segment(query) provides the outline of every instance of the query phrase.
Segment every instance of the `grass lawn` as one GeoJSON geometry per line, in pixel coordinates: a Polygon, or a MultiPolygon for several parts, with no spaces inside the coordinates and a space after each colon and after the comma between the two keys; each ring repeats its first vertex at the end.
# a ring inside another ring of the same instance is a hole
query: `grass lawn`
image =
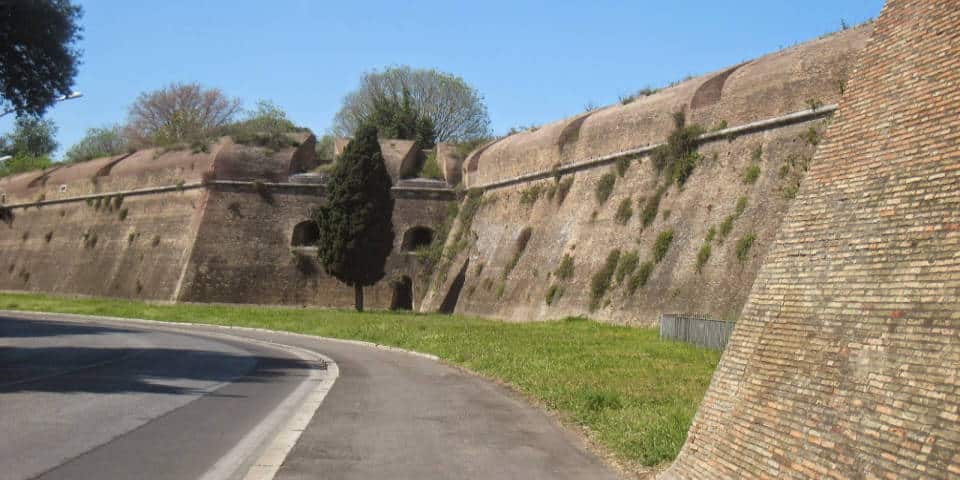
{"type": "Polygon", "coordinates": [[[255,327],[332,337],[364,340],[434,354],[451,363],[506,382],[558,412],[565,422],[588,427],[593,438],[624,462],[653,466],[671,461],[677,454],[719,359],[719,353],[674,342],[660,341],[656,329],[611,326],[583,319],[517,324],[455,316],[385,312],[358,313],[351,311],[208,305],[160,305],[112,299],[80,299],[28,294],[0,294],[0,309],[74,313],[185,322],[255,327]]]}

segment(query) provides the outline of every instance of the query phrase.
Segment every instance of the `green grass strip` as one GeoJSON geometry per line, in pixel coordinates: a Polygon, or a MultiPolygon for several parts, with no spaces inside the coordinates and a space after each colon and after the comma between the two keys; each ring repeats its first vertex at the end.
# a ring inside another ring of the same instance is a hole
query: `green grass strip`
{"type": "Polygon", "coordinates": [[[659,339],[656,329],[615,326],[582,319],[547,322],[513,323],[446,315],[267,307],[189,304],[167,305],[113,299],[67,298],[33,294],[0,294],[0,309],[85,314],[205,324],[253,327],[378,343],[434,354],[451,363],[508,383],[559,414],[566,423],[586,426],[598,442],[611,450],[619,459],[651,466],[671,461],[680,450],[693,416],[707,388],[720,353],[659,339]]]}

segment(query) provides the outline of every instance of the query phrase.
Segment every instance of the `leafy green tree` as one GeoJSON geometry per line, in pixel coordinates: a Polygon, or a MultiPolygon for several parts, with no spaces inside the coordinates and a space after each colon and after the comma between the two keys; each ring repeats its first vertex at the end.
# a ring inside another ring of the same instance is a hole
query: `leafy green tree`
{"type": "Polygon", "coordinates": [[[13,156],[0,165],[0,176],[4,176],[22,172],[41,169],[49,167],[52,163],[49,156],[58,146],[55,138],[57,127],[52,121],[30,116],[16,118],[14,131],[0,137],[0,156],[13,156]]]}
{"type": "MultiPolygon", "coordinates": [[[[243,120],[228,125],[223,128],[222,133],[232,136],[237,143],[258,145],[276,149],[296,145],[287,135],[287,133],[307,130],[297,126],[288,119],[286,112],[269,100],[260,100],[254,110],[247,112],[243,120]]],[[[216,135],[222,132],[215,132],[216,135]]]]}
{"type": "Polygon", "coordinates": [[[363,287],[372,285],[384,277],[386,260],[392,249],[394,238],[392,215],[394,203],[391,193],[392,182],[384,164],[375,126],[365,125],[357,129],[354,138],[340,155],[330,180],[325,203],[313,211],[313,216],[319,227],[318,255],[326,272],[355,289],[355,306],[358,311],[363,311],[363,287]]]}
{"type": "Polygon", "coordinates": [[[129,146],[120,126],[108,126],[106,127],[88,129],[84,137],[66,152],[65,159],[68,163],[75,163],[82,162],[97,158],[122,154],[129,150],[129,146]]]}
{"type": "Polygon", "coordinates": [[[14,109],[19,116],[30,115],[42,115],[59,96],[70,94],[79,63],[80,51],[74,47],[80,38],[81,27],[77,24],[82,14],[81,8],[72,4],[70,0],[0,1],[0,110],[14,109]]]}
{"type": "Polygon", "coordinates": [[[432,69],[413,69],[407,65],[366,73],[361,79],[359,87],[344,98],[342,106],[334,118],[333,134],[344,137],[352,137],[358,126],[369,121],[376,110],[377,103],[384,98],[402,101],[406,93],[413,110],[420,116],[430,119],[433,125],[435,140],[441,142],[456,142],[489,136],[489,116],[480,93],[460,77],[432,69]]]}
{"type": "Polygon", "coordinates": [[[415,140],[420,148],[430,148],[434,146],[436,136],[433,123],[431,119],[420,114],[413,106],[409,92],[404,90],[400,97],[383,95],[374,99],[372,111],[367,120],[371,124],[376,127],[380,135],[385,138],[392,138],[410,140],[415,140]]]}
{"type": "Polygon", "coordinates": [[[23,116],[16,119],[14,131],[3,136],[0,142],[0,154],[7,155],[15,155],[19,154],[39,157],[48,156],[58,147],[55,137],[57,128],[53,121],[32,116],[23,116]]]}

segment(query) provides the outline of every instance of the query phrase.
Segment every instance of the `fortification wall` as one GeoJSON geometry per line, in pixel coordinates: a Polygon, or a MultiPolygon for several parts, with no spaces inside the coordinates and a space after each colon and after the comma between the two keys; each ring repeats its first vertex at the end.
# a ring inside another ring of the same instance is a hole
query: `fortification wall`
{"type": "Polygon", "coordinates": [[[824,128],[857,53],[863,48],[873,26],[868,24],[683,83],[623,105],[612,106],[503,139],[472,154],[465,165],[469,186],[484,191],[483,201],[472,220],[470,235],[452,235],[447,246],[457,257],[442,266],[424,302],[424,309],[440,309],[445,300],[456,299],[455,312],[522,321],[585,315],[612,323],[652,325],[661,312],[701,313],[734,321],[739,315],[762,259],[774,237],[824,128]],[[666,189],[650,223],[641,218],[647,202],[667,181],[645,152],[633,159],[621,178],[615,158],[600,159],[664,142],[673,129],[673,112],[685,111],[689,123],[733,128],[772,119],[781,120],[736,134],[713,133],[698,149],[702,158],[682,188],[674,185],[666,189]],[[619,278],[616,273],[602,295],[593,295],[593,278],[613,251],[636,259],[633,270],[619,278]],[[657,236],[672,229],[673,239],[662,260],[654,263],[645,285],[631,285],[631,279],[652,257],[657,236]],[[597,200],[598,185],[611,175],[616,179],[608,200],[597,200]],[[567,255],[572,260],[573,274],[561,279],[555,274],[567,255]],[[706,243],[710,249],[709,259],[698,266],[698,256],[706,243]],[[738,243],[751,239],[751,247],[738,255],[738,243]],[[753,184],[744,180],[751,168],[759,171],[753,184]],[[557,192],[569,184],[564,200],[557,192]],[[517,256],[518,244],[526,241],[524,250],[517,256]],[[629,209],[628,219],[617,215],[629,209]],[[717,232],[707,241],[711,229],[717,232]]]}
{"type": "Polygon", "coordinates": [[[673,128],[672,113],[685,109],[690,121],[711,128],[724,124],[732,126],[799,111],[810,107],[809,101],[822,105],[834,104],[838,99],[856,53],[865,45],[873,26],[867,24],[771,54],[741,65],[687,80],[648,96],[641,96],[626,104],[617,104],[545,125],[537,129],[512,135],[483,148],[470,156],[464,168],[468,187],[478,187],[513,177],[662,142],[673,128]]]}
{"type": "MultiPolygon", "coordinates": [[[[323,185],[265,185],[259,192],[250,184],[216,184],[210,186],[209,196],[185,276],[180,301],[273,304],[315,305],[338,308],[352,308],[354,303],[353,288],[326,274],[316,257],[316,248],[291,244],[297,224],[312,221],[309,213],[323,201],[323,185]]],[[[401,242],[405,231],[418,226],[435,229],[443,222],[452,196],[451,192],[431,193],[394,189],[396,203],[394,213],[395,248],[387,263],[385,280],[365,290],[365,303],[368,308],[390,309],[395,291],[392,281],[407,275],[415,286],[422,276],[420,262],[410,253],[401,251],[401,242]]],[[[418,292],[414,291],[412,298],[416,300],[418,292]]]]}
{"type": "Polygon", "coordinates": [[[960,382],[957,375],[960,358],[960,116],[960,9],[954,0],[889,0],[876,24],[875,37],[862,55],[827,137],[758,274],[756,282],[677,461],[662,479],[772,478],[852,478],[943,479],[960,477],[960,382]]]}
{"type": "Polygon", "coordinates": [[[165,300],[173,300],[203,206],[204,194],[199,188],[146,195],[127,195],[118,208],[116,196],[88,203],[80,201],[22,209],[12,209],[13,220],[0,224],[0,249],[3,253],[4,270],[0,277],[0,289],[165,300]]]}

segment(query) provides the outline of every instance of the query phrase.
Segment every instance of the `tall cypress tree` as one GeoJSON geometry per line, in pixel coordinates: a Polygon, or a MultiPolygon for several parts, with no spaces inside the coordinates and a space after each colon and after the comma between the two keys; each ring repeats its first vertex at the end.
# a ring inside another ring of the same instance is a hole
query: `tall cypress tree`
{"type": "Polygon", "coordinates": [[[313,216],[319,227],[318,255],[326,272],[355,289],[355,306],[358,311],[363,311],[363,287],[372,285],[384,277],[386,260],[392,249],[394,238],[392,215],[394,203],[391,192],[392,181],[386,170],[377,138],[377,128],[366,124],[357,130],[354,138],[343,151],[328,184],[325,202],[313,212],[313,216]]]}

